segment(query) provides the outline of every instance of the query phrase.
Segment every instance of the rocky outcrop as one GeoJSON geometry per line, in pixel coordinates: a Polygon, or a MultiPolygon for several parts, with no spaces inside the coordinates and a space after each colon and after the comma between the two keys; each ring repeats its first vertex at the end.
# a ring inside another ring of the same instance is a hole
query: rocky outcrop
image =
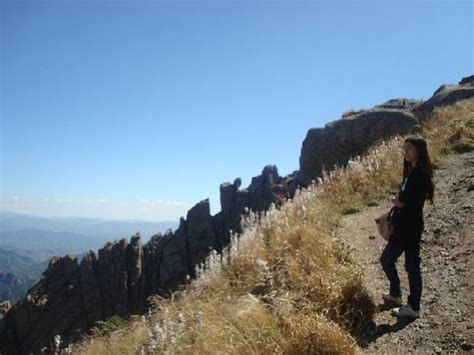
{"type": "Polygon", "coordinates": [[[330,170],[336,165],[345,165],[350,158],[363,153],[365,149],[375,142],[397,134],[405,134],[411,131],[413,127],[417,125],[418,121],[411,111],[417,101],[398,99],[389,101],[370,110],[363,110],[346,114],[342,119],[328,123],[324,128],[317,128],[309,130],[303,143],[300,158],[300,169],[297,176],[298,184],[305,186],[322,176],[323,169],[330,170]]]}
{"type": "Polygon", "coordinates": [[[59,334],[65,343],[75,340],[97,322],[117,314],[124,317],[147,310],[149,296],[156,294],[165,295],[177,289],[195,275],[195,267],[203,263],[212,249],[220,251],[229,244],[231,231],[241,232],[241,217],[249,210],[259,211],[266,210],[279,194],[286,194],[286,180],[279,176],[276,166],[266,166],[261,175],[254,178],[248,189],[240,189],[241,179],[236,179],[233,184],[221,183],[221,211],[213,217],[210,213],[210,205],[208,199],[199,202],[187,212],[186,218],[181,218],[178,230],[155,235],[143,246],[139,235],[106,244],[96,254],[90,250],[79,262],[75,256],[56,257],[51,260],[40,281],[29,290],[26,297],[11,307],[0,324],[0,354],[11,354],[36,353],[45,347],[51,350],[54,336],[59,334]]]}
{"type": "Polygon", "coordinates": [[[470,75],[470,76],[462,78],[459,83],[459,85],[474,84],[474,75],[470,75]]]}
{"type": "Polygon", "coordinates": [[[464,78],[460,81],[458,85],[443,85],[435,91],[432,97],[420,106],[419,110],[424,117],[430,117],[434,109],[434,108],[452,104],[455,102],[471,98],[474,98],[474,75],[464,78]]]}
{"type": "Polygon", "coordinates": [[[377,141],[385,139],[398,134],[402,135],[417,131],[420,121],[429,119],[434,109],[463,100],[474,98],[474,75],[461,79],[458,85],[443,85],[436,91],[430,99],[425,102],[403,98],[393,99],[367,110],[360,110],[347,112],[342,115],[341,119],[328,123],[322,128],[309,129],[302,146],[300,158],[300,168],[295,179],[288,188],[291,196],[298,186],[306,186],[321,176],[323,170],[331,170],[336,165],[345,165],[351,157],[362,154],[366,149],[377,141]]]}

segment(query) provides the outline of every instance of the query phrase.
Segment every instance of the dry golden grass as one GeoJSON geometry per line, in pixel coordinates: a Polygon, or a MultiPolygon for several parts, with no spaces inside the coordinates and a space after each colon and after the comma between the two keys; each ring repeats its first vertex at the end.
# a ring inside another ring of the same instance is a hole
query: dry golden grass
{"type": "MultiPolygon", "coordinates": [[[[373,317],[375,307],[347,251],[338,241],[336,235],[339,220],[343,215],[357,210],[396,191],[401,178],[403,137],[396,137],[392,140],[374,145],[362,159],[353,159],[345,169],[339,168],[327,174],[317,183],[301,191],[279,208],[272,207],[265,215],[250,214],[244,222],[244,232],[239,237],[235,236],[221,263],[219,257],[214,254],[209,257],[206,268],[185,290],[169,299],[154,298],[150,314],[134,320],[119,334],[89,338],[74,346],[73,354],[134,354],[138,353],[191,354],[209,353],[230,354],[271,354],[354,353],[357,349],[356,338],[363,326],[373,317]]],[[[423,124],[423,135],[427,140],[434,163],[448,154],[473,148],[474,100],[455,104],[437,111],[430,122],[423,124]]]]}

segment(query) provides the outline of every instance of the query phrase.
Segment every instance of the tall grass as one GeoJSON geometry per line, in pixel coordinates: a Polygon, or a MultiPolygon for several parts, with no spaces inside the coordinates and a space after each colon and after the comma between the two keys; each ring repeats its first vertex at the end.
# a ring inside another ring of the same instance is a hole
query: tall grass
{"type": "MultiPolygon", "coordinates": [[[[206,262],[206,271],[199,270],[197,279],[169,299],[154,297],[148,316],[136,317],[118,334],[90,336],[72,348],[74,354],[147,354],[151,353],[176,354],[216,353],[223,354],[249,354],[354,353],[357,349],[356,338],[363,327],[374,315],[375,307],[348,252],[337,239],[337,228],[341,217],[387,197],[391,191],[396,191],[401,178],[403,137],[396,137],[388,141],[382,141],[370,148],[363,158],[356,157],[350,161],[347,168],[337,168],[307,188],[297,192],[293,199],[278,208],[273,205],[266,214],[257,215],[250,213],[243,222],[244,232],[239,236],[233,236],[231,244],[222,256],[213,253],[206,262]]],[[[435,112],[431,121],[423,124],[422,133],[428,143],[434,163],[454,152],[473,149],[474,102],[470,100],[452,105],[435,112]]]]}

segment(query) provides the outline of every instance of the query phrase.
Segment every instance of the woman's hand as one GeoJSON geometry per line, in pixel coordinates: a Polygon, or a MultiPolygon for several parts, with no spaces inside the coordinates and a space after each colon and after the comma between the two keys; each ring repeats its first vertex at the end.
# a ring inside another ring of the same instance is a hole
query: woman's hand
{"type": "Polygon", "coordinates": [[[405,205],[405,203],[401,202],[398,198],[398,194],[396,195],[392,198],[392,202],[395,206],[399,208],[403,208],[405,205]]]}

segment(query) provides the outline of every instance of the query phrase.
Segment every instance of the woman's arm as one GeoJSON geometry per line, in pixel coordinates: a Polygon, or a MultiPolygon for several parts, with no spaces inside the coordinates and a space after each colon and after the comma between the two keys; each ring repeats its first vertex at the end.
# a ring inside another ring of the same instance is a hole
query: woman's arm
{"type": "Polygon", "coordinates": [[[404,204],[400,207],[417,208],[422,208],[424,200],[425,200],[427,191],[427,187],[423,175],[420,171],[413,171],[413,173],[409,176],[404,190],[399,192],[397,200],[398,204],[404,204]]]}

